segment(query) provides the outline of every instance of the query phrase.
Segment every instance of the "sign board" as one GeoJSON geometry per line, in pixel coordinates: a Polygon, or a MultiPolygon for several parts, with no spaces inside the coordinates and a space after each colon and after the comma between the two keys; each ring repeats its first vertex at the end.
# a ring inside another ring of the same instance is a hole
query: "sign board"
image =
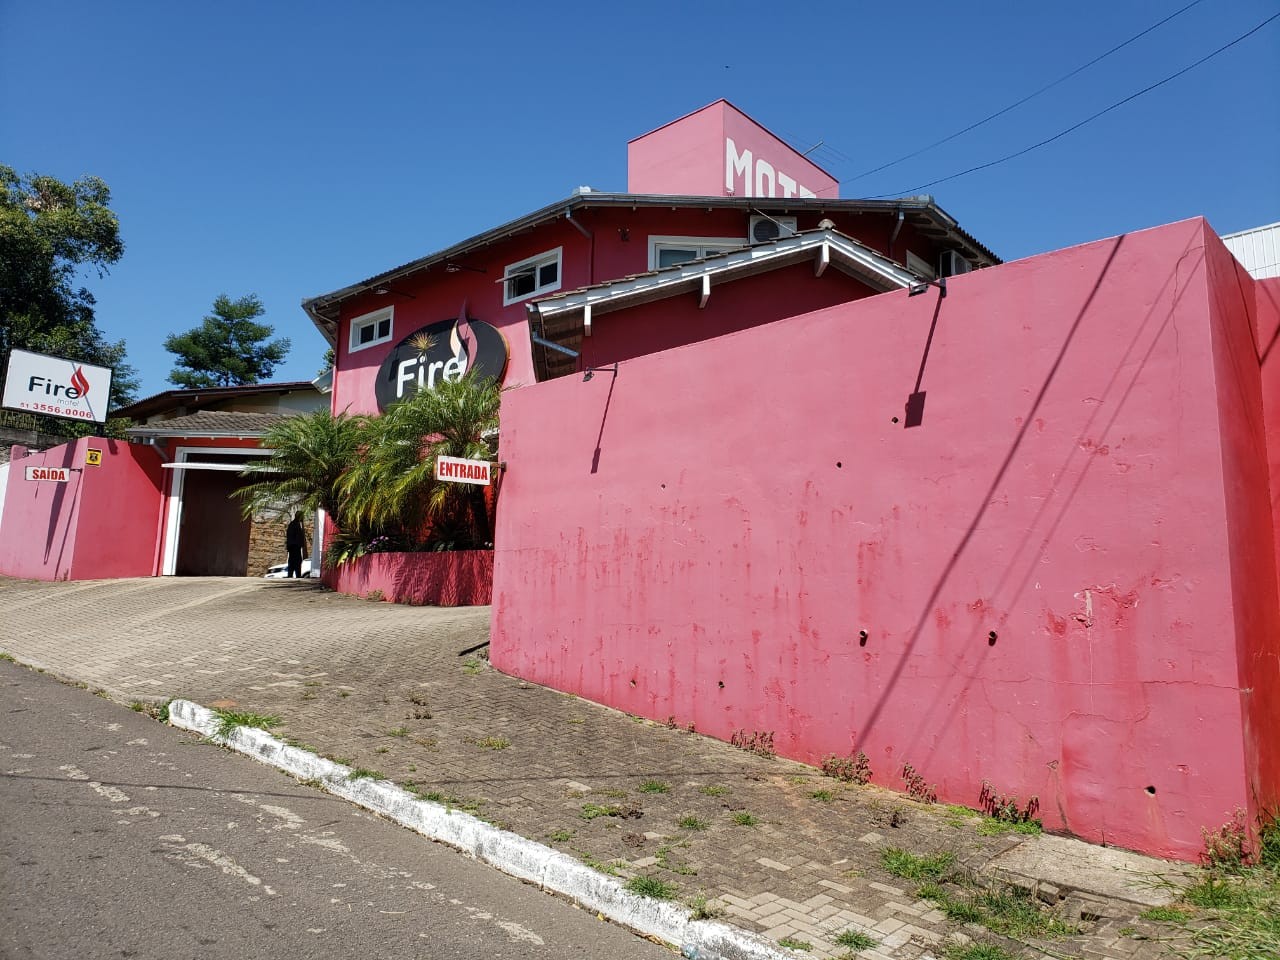
{"type": "Polygon", "coordinates": [[[102,449],[87,448],[85,454],[85,464],[90,465],[99,466],[102,462],[102,449]]]}
{"type": "Polygon", "coordinates": [[[69,419],[105,423],[113,371],[109,368],[99,367],[70,360],[13,349],[10,355],[2,401],[3,407],[69,419]]]}
{"type": "Polygon", "coordinates": [[[29,481],[48,481],[65,483],[70,480],[71,468],[61,467],[46,467],[28,466],[25,470],[25,479],[29,481]]]}
{"type": "Polygon", "coordinates": [[[509,349],[501,332],[486,322],[465,317],[465,311],[462,317],[437,322],[409,334],[394,347],[380,365],[375,384],[375,398],[379,411],[384,411],[394,403],[423,389],[432,390],[437,381],[455,381],[471,371],[477,380],[493,379],[501,382],[508,363],[509,349]]]}
{"type": "Polygon", "coordinates": [[[486,461],[474,460],[441,456],[436,461],[435,478],[440,481],[490,486],[493,463],[486,461]]]}

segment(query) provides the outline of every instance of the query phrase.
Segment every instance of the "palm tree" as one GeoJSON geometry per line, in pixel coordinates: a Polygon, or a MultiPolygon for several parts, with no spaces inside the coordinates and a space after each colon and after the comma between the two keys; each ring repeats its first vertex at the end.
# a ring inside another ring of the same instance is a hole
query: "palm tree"
{"type": "Polygon", "coordinates": [[[434,475],[436,457],[446,456],[493,461],[496,455],[493,442],[497,430],[501,388],[492,379],[479,380],[470,372],[457,381],[438,382],[431,390],[421,390],[389,408],[384,415],[368,422],[366,456],[338,482],[340,493],[347,498],[347,512],[372,528],[396,529],[415,537],[429,526],[436,542],[463,542],[473,546],[491,542],[491,527],[483,487],[436,482],[434,475]]]}
{"type": "Polygon", "coordinates": [[[245,502],[243,510],[246,516],[261,512],[289,513],[299,509],[323,509],[338,527],[343,526],[345,502],[339,491],[341,478],[358,463],[364,446],[367,418],[340,413],[335,416],[326,410],[290,417],[271,427],[261,443],[273,451],[263,463],[249,465],[240,475],[258,479],[235,493],[245,502]]]}

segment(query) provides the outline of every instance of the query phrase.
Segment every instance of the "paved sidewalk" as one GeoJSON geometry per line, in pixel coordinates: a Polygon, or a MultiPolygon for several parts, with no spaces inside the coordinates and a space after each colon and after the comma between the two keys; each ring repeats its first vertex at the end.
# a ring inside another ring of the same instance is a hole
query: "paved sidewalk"
{"type": "Polygon", "coordinates": [[[1051,837],[984,834],[991,822],[943,806],[923,806],[877,788],[842,784],[798,763],[753,755],[723,743],[632,717],[500,674],[483,661],[489,608],[416,608],[364,601],[327,592],[313,582],[206,578],[44,583],[0,579],[0,651],[125,702],[182,697],[203,704],[279,716],[275,734],[354,767],[363,768],[622,876],[645,874],[676,885],[680,899],[706,898],[725,920],[787,944],[808,944],[797,956],[843,957],[836,935],[856,929],[876,942],[856,955],[871,960],[942,957],[945,943],[968,939],[998,943],[1015,955],[1145,960],[1174,955],[1162,938],[1174,931],[1138,916],[1147,906],[1173,898],[1161,880],[1183,872],[1173,865],[1051,837]],[[978,924],[961,925],[916,893],[921,880],[904,880],[885,869],[882,854],[893,847],[921,855],[950,854],[962,874],[1034,887],[1076,930],[1047,939],[1007,939],[978,924]]]}

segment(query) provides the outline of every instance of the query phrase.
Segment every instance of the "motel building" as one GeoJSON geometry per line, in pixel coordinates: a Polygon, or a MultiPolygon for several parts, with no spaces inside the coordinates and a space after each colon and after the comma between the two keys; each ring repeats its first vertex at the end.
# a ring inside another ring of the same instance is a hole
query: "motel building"
{"type": "MultiPolygon", "coordinates": [[[[409,393],[474,370],[503,382],[494,550],[482,557],[433,554],[429,573],[412,574],[409,555],[373,555],[365,569],[325,575],[337,589],[385,591],[418,578],[457,580],[451,602],[492,602],[490,661],[500,670],[635,714],[729,741],[735,732],[771,732],[778,753],[817,765],[824,756],[866,754],[876,783],[901,791],[908,763],[948,802],[977,806],[984,786],[1037,801],[1046,830],[1189,861],[1202,850],[1202,829],[1280,806],[1280,617],[1275,509],[1280,497],[1280,280],[1251,277],[1202,218],[1159,226],[1005,264],[929,196],[877,201],[839,198],[836,180],[723,99],[629,142],[627,193],[588,190],[302,305],[337,356],[328,400],[334,412],[375,414],[409,393]]],[[[0,524],[0,572],[7,572],[6,534],[13,479],[0,524]]],[[[164,525],[152,511],[152,555],[164,555],[164,525]]]]}

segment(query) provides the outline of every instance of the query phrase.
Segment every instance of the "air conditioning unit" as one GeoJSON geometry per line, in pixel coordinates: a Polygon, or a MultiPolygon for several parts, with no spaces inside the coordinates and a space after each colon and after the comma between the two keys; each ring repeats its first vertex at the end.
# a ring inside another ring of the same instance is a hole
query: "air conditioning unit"
{"type": "Polygon", "coordinates": [[[757,215],[750,217],[749,226],[749,235],[751,243],[765,243],[797,234],[797,217],[770,217],[757,215]]]}
{"type": "Polygon", "coordinates": [[[940,260],[939,276],[944,277],[955,276],[971,272],[972,266],[958,251],[949,250],[942,253],[940,260]]]}

